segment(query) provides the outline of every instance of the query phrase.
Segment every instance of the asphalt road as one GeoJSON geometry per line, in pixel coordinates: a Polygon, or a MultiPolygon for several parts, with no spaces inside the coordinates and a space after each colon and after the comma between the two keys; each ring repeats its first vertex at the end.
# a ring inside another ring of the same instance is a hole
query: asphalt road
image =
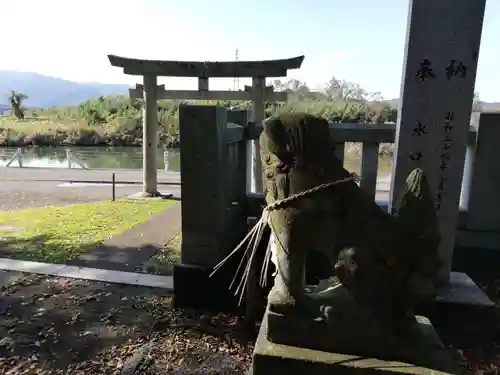
{"type": "MultiPolygon", "coordinates": [[[[54,181],[67,182],[71,181],[76,182],[111,182],[113,173],[115,173],[115,182],[125,182],[139,184],[142,182],[143,173],[142,170],[122,169],[78,169],[56,168],[28,168],[6,167],[0,167],[0,180],[15,181],[54,181]]],[[[180,176],[180,172],[170,171],[158,170],[157,178],[159,184],[167,184],[180,185],[181,180],[180,176]]]]}
{"type": "MultiPolygon", "coordinates": [[[[8,210],[57,205],[64,205],[78,203],[107,200],[112,198],[112,189],[111,184],[100,184],[72,183],[45,181],[18,181],[0,180],[0,210],[8,210]]],[[[142,191],[141,185],[121,184],[116,184],[116,198],[126,197],[142,191]]],[[[174,194],[175,197],[180,197],[180,185],[159,185],[160,192],[164,194],[174,194]]]]}

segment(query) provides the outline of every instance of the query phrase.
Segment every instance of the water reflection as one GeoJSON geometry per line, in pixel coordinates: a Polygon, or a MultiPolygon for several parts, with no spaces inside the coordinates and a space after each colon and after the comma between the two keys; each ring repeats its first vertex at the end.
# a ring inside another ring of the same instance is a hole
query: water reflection
{"type": "MultiPolygon", "coordinates": [[[[95,147],[70,147],[73,156],[87,168],[122,169],[142,169],[142,148],[120,147],[109,148],[95,147]]],[[[36,148],[25,150],[22,163],[24,167],[64,168],[68,168],[68,160],[66,152],[66,148],[60,147],[56,148],[36,148]]],[[[176,171],[180,171],[180,151],[177,149],[168,150],[167,159],[168,170],[176,171]]],[[[15,153],[16,149],[5,148],[0,150],[0,166],[5,166],[15,153]]],[[[157,149],[157,169],[165,169],[164,151],[161,149],[157,149]]],[[[14,161],[11,165],[13,167],[18,167],[18,162],[14,161]]],[[[72,168],[80,168],[76,163],[72,163],[72,168]]]]}
{"type": "MultiPolygon", "coordinates": [[[[70,147],[71,152],[74,156],[80,162],[87,168],[120,169],[142,169],[142,148],[137,147],[116,147],[112,148],[94,147],[70,147]]],[[[66,152],[66,148],[62,147],[56,148],[35,148],[25,150],[23,158],[23,167],[29,167],[60,168],[68,168],[68,161],[66,152]]],[[[157,169],[164,169],[167,164],[167,170],[174,171],[180,171],[180,149],[170,149],[166,154],[166,164],[164,158],[164,149],[157,149],[157,169]]],[[[379,164],[378,173],[379,179],[387,180],[390,176],[392,161],[391,157],[379,158],[379,164]]],[[[346,155],[345,166],[350,172],[354,172],[360,174],[361,159],[359,155],[353,154],[346,155]]],[[[15,153],[16,148],[4,148],[0,150],[0,166],[5,166],[15,153]]],[[[72,168],[80,168],[76,163],[72,163],[72,168]]],[[[17,160],[10,166],[18,167],[17,160]]]]}

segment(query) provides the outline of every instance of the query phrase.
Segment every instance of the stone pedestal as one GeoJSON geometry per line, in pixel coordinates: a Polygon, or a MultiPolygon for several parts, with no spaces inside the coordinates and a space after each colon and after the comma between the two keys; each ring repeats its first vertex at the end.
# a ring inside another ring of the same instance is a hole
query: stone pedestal
{"type": "MultiPolygon", "coordinates": [[[[253,359],[250,374],[255,375],[310,374],[318,375],[337,374],[394,374],[398,373],[415,374],[456,374],[457,370],[450,354],[444,346],[427,318],[417,316],[420,335],[415,335],[415,341],[408,343],[406,347],[401,348],[400,352],[406,352],[407,359],[392,357],[388,349],[384,359],[347,353],[335,353],[309,349],[273,343],[268,338],[268,312],[265,313],[253,354],[253,359]]],[[[380,342],[380,349],[386,348],[386,342],[380,342]]],[[[295,327],[289,327],[291,331],[295,327]]]]}

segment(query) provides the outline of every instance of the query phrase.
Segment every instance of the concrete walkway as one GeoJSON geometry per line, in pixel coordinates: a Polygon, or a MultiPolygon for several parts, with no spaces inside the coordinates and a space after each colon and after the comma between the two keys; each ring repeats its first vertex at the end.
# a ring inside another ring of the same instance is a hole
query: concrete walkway
{"type": "Polygon", "coordinates": [[[163,248],[167,242],[177,235],[181,228],[181,203],[177,202],[168,208],[163,212],[154,216],[147,222],[137,225],[121,234],[113,237],[94,248],[79,256],[66,262],[67,265],[117,271],[131,272],[135,271],[154,255],[157,252],[163,248]]]}

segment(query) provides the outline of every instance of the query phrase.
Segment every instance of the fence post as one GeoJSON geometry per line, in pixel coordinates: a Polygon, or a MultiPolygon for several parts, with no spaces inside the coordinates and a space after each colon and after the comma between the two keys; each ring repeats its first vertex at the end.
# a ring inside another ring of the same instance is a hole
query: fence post
{"type": "MultiPolygon", "coordinates": [[[[260,294],[260,289],[258,284],[260,264],[257,259],[253,259],[249,272],[248,281],[245,292],[245,326],[252,333],[255,329],[255,324],[257,317],[261,311],[258,310],[264,299],[260,294]]],[[[244,139],[238,143],[238,166],[236,170],[237,188],[236,193],[241,206],[246,201],[247,183],[247,168],[252,168],[248,163],[249,159],[247,153],[251,148],[247,147],[247,141],[244,139]]],[[[234,247],[245,237],[248,227],[246,207],[240,207],[232,216],[232,220],[234,232],[238,234],[237,238],[233,239],[234,247]]],[[[244,110],[232,111],[228,112],[228,121],[241,125],[246,126],[248,122],[248,111],[244,110]]],[[[251,257],[246,257],[249,263],[251,257]]],[[[260,161],[260,148],[258,158],[260,161]]],[[[261,173],[261,166],[259,168],[261,173]]]]}
{"type": "MultiPolygon", "coordinates": [[[[476,147],[479,125],[480,118],[481,114],[480,112],[473,112],[471,115],[471,128],[475,130],[474,137],[471,136],[471,132],[469,132],[469,135],[466,148],[466,154],[464,163],[464,167],[461,185],[461,190],[459,202],[459,207],[461,211],[468,211],[468,205],[469,201],[472,178],[475,160],[476,147]]],[[[463,225],[463,222],[460,222],[459,225],[463,225]]]]}
{"type": "Polygon", "coordinates": [[[246,182],[247,160],[247,143],[245,137],[245,126],[248,119],[248,115],[247,111],[240,110],[238,111],[228,111],[227,115],[228,121],[226,132],[227,135],[224,150],[224,166],[226,181],[225,186],[226,190],[225,225],[225,229],[224,241],[221,250],[228,253],[242,240],[246,233],[246,190],[247,186],[246,182]]]}
{"type": "Polygon", "coordinates": [[[24,155],[23,150],[22,148],[18,148],[17,153],[18,151],[18,164],[21,169],[23,166],[23,159],[24,155]]]}
{"type": "Polygon", "coordinates": [[[466,230],[489,231],[493,231],[500,232],[500,211],[496,208],[500,206],[500,172],[498,168],[498,164],[497,153],[500,146],[500,127],[499,129],[500,114],[494,113],[481,113],[480,120],[477,136],[476,146],[470,191],[467,207],[466,230]]]}
{"type": "Polygon", "coordinates": [[[374,201],[376,196],[377,180],[378,165],[379,151],[379,142],[366,142],[362,144],[361,176],[360,186],[374,201]]]}
{"type": "Polygon", "coordinates": [[[339,142],[341,143],[335,143],[334,146],[334,154],[337,159],[339,159],[342,164],[343,165],[344,165],[345,153],[345,143],[343,142],[339,142]]]}
{"type": "MultiPolygon", "coordinates": [[[[247,164],[247,153],[248,149],[246,139],[238,143],[237,156],[238,159],[236,171],[237,175],[235,184],[236,184],[235,188],[237,197],[240,198],[244,198],[246,194],[247,184],[246,177],[247,179],[247,168],[251,168],[247,164]]],[[[249,119],[249,114],[247,110],[232,110],[227,112],[227,119],[228,123],[233,123],[241,126],[246,127],[249,119]]]]}
{"type": "Polygon", "coordinates": [[[72,159],[71,150],[69,149],[64,150],[66,151],[66,157],[67,161],[68,169],[71,169],[72,167],[72,159]]]}
{"type": "MultiPolygon", "coordinates": [[[[266,86],[265,77],[252,77],[252,105],[251,109],[252,121],[260,126],[265,119],[265,99],[264,101],[266,86]]],[[[260,193],[263,191],[262,169],[262,162],[260,156],[260,148],[259,139],[251,141],[253,152],[253,165],[252,178],[254,185],[255,192],[260,193]]]]}
{"type": "Polygon", "coordinates": [[[168,157],[169,159],[169,152],[167,148],[165,151],[164,149],[164,170],[167,171],[168,171],[169,167],[169,162],[168,157]]]}
{"type": "Polygon", "coordinates": [[[182,239],[181,262],[187,264],[208,268],[213,267],[221,258],[220,240],[224,230],[225,210],[226,201],[225,196],[223,159],[224,153],[224,134],[226,127],[226,109],[213,106],[191,105],[180,105],[179,110],[180,138],[182,139],[181,158],[182,206],[182,239]]]}

